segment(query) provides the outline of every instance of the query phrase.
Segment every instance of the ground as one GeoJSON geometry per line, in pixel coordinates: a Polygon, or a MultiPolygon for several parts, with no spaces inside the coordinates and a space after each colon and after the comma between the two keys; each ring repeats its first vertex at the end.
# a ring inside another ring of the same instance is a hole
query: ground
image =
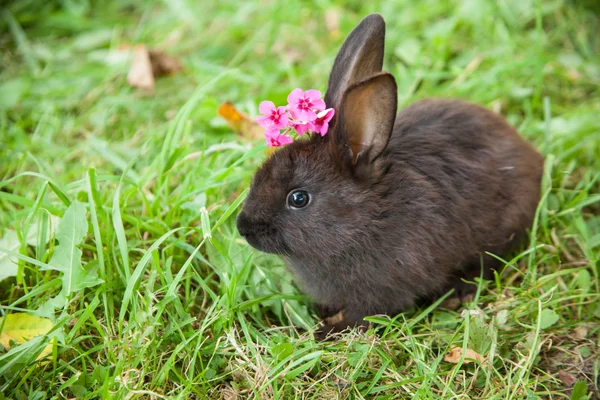
{"type": "Polygon", "coordinates": [[[0,316],[22,312],[49,318],[53,327],[49,334],[0,352],[0,398],[258,398],[376,398],[547,399],[598,397],[600,365],[600,296],[598,260],[600,253],[600,14],[596,1],[543,0],[303,1],[236,0],[202,1],[21,1],[9,3],[1,13],[0,138],[0,256],[18,261],[17,274],[0,281],[0,316]],[[529,244],[515,253],[494,281],[479,282],[477,299],[455,311],[425,305],[392,318],[372,317],[378,332],[349,333],[328,344],[315,342],[311,336],[318,321],[306,298],[298,291],[279,259],[252,250],[236,232],[235,219],[253,172],[265,156],[264,142],[238,137],[215,112],[227,100],[249,115],[256,115],[259,102],[266,99],[282,104],[293,87],[325,89],[328,72],[344,37],[364,15],[374,11],[382,13],[388,22],[386,69],[398,78],[400,107],[424,97],[459,97],[498,111],[546,156],[543,194],[529,244]],[[128,62],[121,50],[135,42],[165,51],[181,60],[183,71],[157,79],[153,93],[133,88],[127,83],[128,62]],[[468,348],[483,357],[474,362],[446,359],[452,347],[468,348]],[[62,216],[60,240],[47,231],[62,216]],[[70,267],[52,267],[59,257],[68,257],[70,267]],[[50,351],[42,361],[35,358],[48,342],[50,351]]]}

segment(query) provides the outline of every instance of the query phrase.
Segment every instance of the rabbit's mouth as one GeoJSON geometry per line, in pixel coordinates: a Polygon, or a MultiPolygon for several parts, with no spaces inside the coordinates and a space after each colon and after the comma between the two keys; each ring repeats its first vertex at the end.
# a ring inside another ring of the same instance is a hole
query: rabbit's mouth
{"type": "Polygon", "coordinates": [[[258,250],[267,253],[282,255],[288,254],[289,250],[285,243],[262,236],[258,235],[251,234],[247,235],[241,235],[245,238],[249,245],[258,250]]]}
{"type": "Polygon", "coordinates": [[[243,212],[237,217],[237,227],[241,236],[245,238],[249,245],[262,252],[276,254],[287,254],[289,249],[285,242],[280,238],[272,224],[264,222],[256,221],[249,217],[243,212]]]}

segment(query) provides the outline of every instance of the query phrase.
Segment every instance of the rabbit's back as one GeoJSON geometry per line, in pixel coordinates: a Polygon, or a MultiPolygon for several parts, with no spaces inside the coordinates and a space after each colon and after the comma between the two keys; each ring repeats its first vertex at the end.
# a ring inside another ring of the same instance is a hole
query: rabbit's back
{"type": "Polygon", "coordinates": [[[487,109],[464,101],[440,99],[428,99],[414,103],[399,113],[384,158],[390,166],[419,178],[421,187],[427,187],[422,200],[430,205],[432,212],[442,213],[447,239],[453,238],[464,245],[464,251],[490,251],[502,254],[512,246],[515,237],[522,236],[533,221],[540,193],[540,183],[543,167],[543,157],[528,143],[500,116],[487,109]]]}

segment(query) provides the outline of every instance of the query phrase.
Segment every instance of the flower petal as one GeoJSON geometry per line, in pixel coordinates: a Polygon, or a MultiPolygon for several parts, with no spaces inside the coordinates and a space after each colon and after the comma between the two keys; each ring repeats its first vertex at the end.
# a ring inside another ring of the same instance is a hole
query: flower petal
{"type": "Polygon", "coordinates": [[[320,110],[318,111],[325,109],[326,105],[324,101],[322,99],[319,99],[312,101],[312,105],[313,109],[320,110]]]}
{"type": "Polygon", "coordinates": [[[269,126],[269,127],[265,129],[265,137],[275,137],[280,134],[280,129],[273,126],[269,126]]]}
{"type": "Polygon", "coordinates": [[[294,107],[290,107],[289,109],[289,113],[291,117],[294,121],[292,122],[297,123],[303,123],[307,121],[302,121],[301,122],[299,113],[300,111],[299,109],[294,107]]]}
{"type": "Polygon", "coordinates": [[[335,110],[333,108],[329,108],[320,112],[317,114],[317,118],[325,122],[329,122],[335,114],[335,110]]]}
{"type": "Polygon", "coordinates": [[[298,104],[299,100],[304,97],[305,93],[300,88],[296,88],[288,95],[287,99],[289,104],[298,104]]]}
{"type": "Polygon", "coordinates": [[[324,122],[320,128],[319,133],[322,135],[320,136],[325,136],[327,134],[329,127],[329,126],[328,122],[324,122]]]}
{"type": "Polygon", "coordinates": [[[267,116],[272,114],[272,112],[276,110],[274,103],[270,101],[262,101],[259,106],[259,112],[264,115],[268,115],[267,116]]]}
{"type": "Polygon", "coordinates": [[[316,113],[310,110],[301,109],[298,113],[298,119],[302,121],[306,121],[310,122],[315,120],[317,117],[316,113]]]}
{"type": "Polygon", "coordinates": [[[293,142],[293,138],[292,138],[289,136],[283,135],[279,135],[278,138],[279,143],[282,145],[284,145],[289,144],[293,142]]]}
{"type": "Polygon", "coordinates": [[[308,122],[304,123],[302,123],[294,124],[294,128],[300,136],[305,134],[308,130],[312,130],[312,123],[308,122]]]}
{"type": "Polygon", "coordinates": [[[283,129],[288,125],[289,119],[288,115],[287,114],[283,114],[279,119],[273,121],[273,127],[277,127],[277,129],[283,129]]]}
{"type": "Polygon", "coordinates": [[[293,142],[293,139],[291,137],[279,134],[280,133],[276,133],[269,135],[265,135],[266,141],[267,146],[280,146],[288,144],[293,142]]]}
{"type": "Polygon", "coordinates": [[[267,116],[259,116],[255,118],[257,119],[256,120],[260,126],[266,129],[270,127],[273,123],[272,118],[267,116]]]}
{"type": "Polygon", "coordinates": [[[313,89],[312,89],[305,91],[305,96],[313,103],[319,100],[321,100],[321,92],[317,90],[313,89]]]}

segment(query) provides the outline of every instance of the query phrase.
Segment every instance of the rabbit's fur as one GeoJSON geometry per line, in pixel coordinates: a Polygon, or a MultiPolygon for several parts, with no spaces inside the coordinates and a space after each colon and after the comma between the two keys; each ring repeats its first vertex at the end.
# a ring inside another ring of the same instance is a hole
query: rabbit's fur
{"type": "Polygon", "coordinates": [[[327,316],[342,310],[343,318],[324,328],[324,332],[341,330],[349,326],[364,325],[363,317],[374,314],[394,314],[411,305],[418,299],[433,299],[454,287],[460,297],[473,287],[462,282],[480,275],[482,262],[486,278],[498,263],[484,252],[502,256],[512,249],[532,223],[539,199],[543,159],[502,117],[482,107],[458,100],[433,99],[416,102],[397,114],[397,92],[394,77],[382,71],[385,25],[380,15],[374,14],[365,18],[349,36],[336,58],[325,97],[326,105],[335,107],[336,115],[327,136],[314,135],[308,140],[298,140],[274,153],[256,173],[247,199],[237,221],[239,231],[254,248],[282,256],[305,291],[321,305],[327,316]],[[286,198],[289,192],[300,187],[311,195],[310,205],[296,211],[287,206],[286,198]]]}

